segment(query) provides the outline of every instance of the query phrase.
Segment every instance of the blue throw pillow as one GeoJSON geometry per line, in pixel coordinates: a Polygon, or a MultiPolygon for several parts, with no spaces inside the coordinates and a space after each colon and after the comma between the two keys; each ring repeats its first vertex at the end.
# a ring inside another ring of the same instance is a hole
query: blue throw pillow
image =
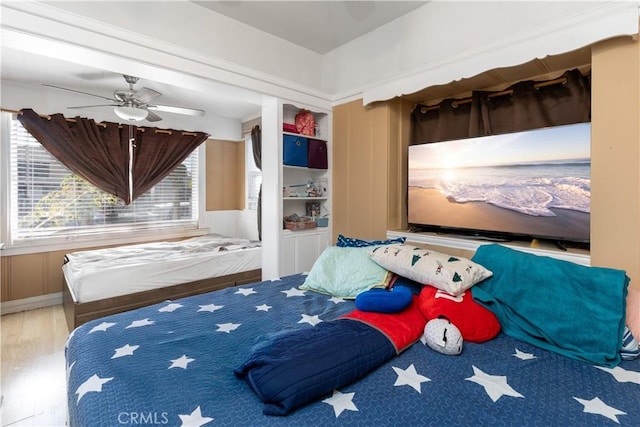
{"type": "Polygon", "coordinates": [[[412,303],[413,294],[409,288],[404,286],[395,286],[389,290],[377,288],[368,290],[357,295],[355,302],[356,308],[362,311],[385,313],[397,313],[402,311],[412,303]]]}
{"type": "Polygon", "coordinates": [[[354,238],[346,237],[340,234],[339,233],[337,240],[336,246],[341,247],[365,247],[383,245],[387,245],[397,243],[404,243],[406,239],[405,237],[395,238],[397,239],[379,240],[366,240],[354,238]]]}

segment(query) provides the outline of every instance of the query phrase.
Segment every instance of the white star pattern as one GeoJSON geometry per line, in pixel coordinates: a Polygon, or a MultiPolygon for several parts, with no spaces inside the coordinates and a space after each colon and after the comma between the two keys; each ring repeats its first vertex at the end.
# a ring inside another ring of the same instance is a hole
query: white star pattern
{"type": "Polygon", "coordinates": [[[219,327],[216,331],[217,332],[222,332],[229,333],[234,330],[238,328],[242,324],[229,323],[226,323],[222,324],[217,324],[215,325],[219,327]]]}
{"type": "Polygon", "coordinates": [[[359,411],[355,405],[352,400],[355,394],[356,393],[344,393],[344,394],[337,390],[334,390],[333,395],[329,398],[323,400],[322,402],[330,405],[333,407],[336,419],[344,410],[359,411]]]}
{"type": "Polygon", "coordinates": [[[146,317],[145,319],[133,321],[130,325],[128,325],[125,329],[140,327],[151,325],[155,323],[155,322],[150,320],[146,317]]]}
{"type": "Polygon", "coordinates": [[[421,393],[421,383],[431,381],[430,379],[419,374],[417,372],[413,364],[411,364],[406,370],[393,366],[393,370],[395,371],[398,376],[394,385],[395,386],[409,385],[413,388],[419,393],[421,393]]]}
{"type": "Polygon", "coordinates": [[[172,364],[170,365],[168,369],[174,368],[178,368],[187,369],[188,364],[193,361],[196,360],[184,355],[181,356],[181,357],[177,359],[171,360],[172,364]]]}
{"type": "Polygon", "coordinates": [[[284,291],[281,291],[281,292],[286,294],[288,299],[290,297],[301,296],[305,296],[305,292],[306,291],[293,287],[288,290],[284,291]]]}
{"type": "Polygon", "coordinates": [[[134,351],[139,348],[139,345],[136,345],[132,346],[128,344],[126,344],[126,345],[116,349],[114,354],[111,358],[111,359],[120,358],[120,357],[133,355],[134,351]]]}
{"type": "Polygon", "coordinates": [[[177,303],[171,303],[166,306],[159,309],[157,310],[160,312],[173,312],[179,308],[183,307],[181,304],[177,303]]]}
{"type": "Polygon", "coordinates": [[[619,410],[613,407],[606,405],[602,400],[597,397],[590,400],[586,400],[575,397],[573,398],[584,406],[583,412],[587,413],[598,414],[610,419],[614,421],[619,424],[617,417],[617,415],[626,415],[626,413],[619,410]]]}
{"type": "Polygon", "coordinates": [[[317,324],[322,322],[318,315],[315,315],[311,316],[306,314],[302,314],[302,319],[296,323],[307,323],[313,326],[317,325],[317,324]]]}
{"type": "Polygon", "coordinates": [[[215,304],[209,304],[207,305],[200,305],[199,308],[198,312],[202,311],[207,312],[213,312],[220,309],[224,307],[224,306],[221,305],[219,306],[215,304]]]}
{"type": "MultiPolygon", "coordinates": [[[[151,403],[144,397],[142,409],[170,425],[212,427],[223,421],[224,405],[220,402],[206,401],[211,389],[200,389],[203,379],[199,372],[206,366],[210,379],[221,375],[240,382],[244,399],[257,397],[246,379],[235,378],[229,367],[238,365],[238,359],[227,357],[226,347],[252,352],[256,343],[267,345],[290,331],[316,333],[354,308],[354,300],[302,290],[303,275],[297,274],[295,278],[236,287],[218,295],[203,295],[187,300],[165,300],[159,304],[85,325],[70,334],[64,365],[70,400],[72,425],[107,408],[99,417],[116,419],[121,408],[111,405],[115,396],[127,393],[132,381],[160,387],[175,387],[176,381],[188,381],[183,401],[172,399],[169,395],[151,403]],[[194,346],[207,346],[215,364],[206,363],[194,346]],[[209,332],[209,343],[195,342],[193,333],[202,330],[209,332]],[[246,296],[236,291],[253,286],[250,291],[258,296],[246,296]],[[90,362],[98,357],[105,362],[98,367],[90,362]],[[147,324],[155,327],[127,331],[147,324]],[[154,377],[154,382],[140,380],[148,375],[154,377]],[[241,325],[232,320],[244,320],[241,325]],[[73,409],[73,395],[77,405],[73,409]]],[[[357,423],[363,416],[374,424],[381,404],[365,398],[372,388],[387,396],[390,405],[401,403],[415,408],[425,420],[430,410],[447,391],[463,390],[482,404],[463,412],[462,424],[471,424],[470,417],[481,417],[482,406],[495,408],[502,417],[505,405],[514,410],[513,417],[528,413],[533,406],[545,409],[534,414],[540,424],[587,425],[613,422],[625,426],[640,414],[634,387],[640,387],[640,373],[634,362],[624,362],[614,368],[571,362],[538,348],[502,336],[479,354],[472,343],[468,358],[444,358],[419,345],[412,352],[382,363],[378,374],[349,387],[330,387],[319,399],[310,416],[317,420],[343,417],[342,424],[357,423]],[[565,381],[548,381],[551,374],[560,371],[565,381]],[[457,365],[455,375],[443,374],[452,364],[457,365]],[[486,351],[494,355],[486,359],[486,351]],[[602,372],[589,371],[595,367],[602,372]]]]}
{"type": "Polygon", "coordinates": [[[515,357],[522,360],[529,360],[534,359],[537,357],[536,356],[530,353],[527,353],[523,352],[516,348],[515,350],[516,352],[512,355],[515,357]]]}
{"type": "Polygon", "coordinates": [[[102,322],[102,323],[92,328],[89,332],[90,333],[101,331],[105,331],[109,328],[115,325],[117,323],[107,322],[102,322]]]}
{"type": "Polygon", "coordinates": [[[258,293],[252,289],[254,288],[241,288],[236,291],[235,294],[240,294],[246,296],[253,294],[254,294],[258,293]]]}
{"type": "Polygon", "coordinates": [[[112,380],[114,377],[108,378],[101,378],[95,374],[79,386],[75,393],[78,395],[77,404],[80,400],[86,393],[93,392],[102,392],[102,385],[112,380]]]}
{"type": "Polygon", "coordinates": [[[208,417],[203,417],[202,415],[200,406],[198,406],[191,414],[187,415],[179,415],[181,422],[181,427],[199,427],[204,425],[214,420],[214,418],[208,417]]]}
{"type": "Polygon", "coordinates": [[[466,378],[466,380],[474,382],[484,387],[485,390],[494,403],[503,395],[524,398],[523,396],[508,385],[506,376],[496,376],[487,374],[476,367],[472,365],[474,373],[473,377],[466,378]]]}
{"type": "Polygon", "coordinates": [[[640,373],[635,371],[626,370],[618,366],[614,368],[609,368],[598,366],[594,366],[597,368],[609,373],[619,382],[628,382],[638,384],[640,385],[640,373]]]}

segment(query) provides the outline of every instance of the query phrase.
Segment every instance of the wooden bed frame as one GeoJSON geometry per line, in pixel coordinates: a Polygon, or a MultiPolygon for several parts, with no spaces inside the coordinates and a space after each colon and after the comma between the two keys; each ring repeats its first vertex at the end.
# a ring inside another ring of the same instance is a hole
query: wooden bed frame
{"type": "Polygon", "coordinates": [[[73,291],[63,278],[63,305],[68,327],[70,332],[82,324],[101,317],[126,311],[172,299],[184,297],[244,284],[261,281],[261,269],[257,269],[224,276],[215,277],[136,293],[83,303],[78,303],[73,291]]]}

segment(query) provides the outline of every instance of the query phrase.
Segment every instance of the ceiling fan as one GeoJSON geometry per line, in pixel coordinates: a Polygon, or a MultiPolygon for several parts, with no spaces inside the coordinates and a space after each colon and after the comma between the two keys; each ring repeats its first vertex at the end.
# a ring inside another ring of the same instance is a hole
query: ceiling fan
{"type": "Polygon", "coordinates": [[[81,91],[48,84],[43,85],[50,87],[96,97],[111,101],[110,104],[91,105],[66,107],[70,109],[75,109],[97,107],[113,107],[114,113],[123,120],[132,121],[136,121],[147,120],[154,123],[163,119],[153,111],[158,111],[195,116],[204,116],[204,110],[156,104],[151,102],[162,94],[152,89],[145,87],[138,90],[134,90],[133,86],[140,78],[127,75],[123,75],[124,79],[129,85],[129,89],[119,90],[115,90],[112,98],[81,91]]]}

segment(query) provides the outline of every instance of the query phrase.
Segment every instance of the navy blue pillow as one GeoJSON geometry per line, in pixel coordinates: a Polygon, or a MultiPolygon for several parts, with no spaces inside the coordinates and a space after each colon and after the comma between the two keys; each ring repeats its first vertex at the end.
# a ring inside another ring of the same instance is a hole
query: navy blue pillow
{"type": "Polygon", "coordinates": [[[356,308],[362,311],[385,313],[398,313],[408,307],[412,303],[413,294],[409,288],[404,286],[395,286],[389,290],[378,288],[368,290],[357,295],[355,302],[356,308]]]}
{"type": "Polygon", "coordinates": [[[386,245],[398,243],[404,243],[407,238],[403,237],[398,238],[385,240],[366,240],[354,238],[346,237],[340,234],[339,233],[337,240],[336,246],[341,247],[362,247],[373,246],[386,245]]]}
{"type": "Polygon", "coordinates": [[[399,286],[408,288],[414,295],[419,295],[424,287],[424,285],[420,283],[399,275],[394,275],[390,283],[390,287],[395,287],[399,286]]]}

